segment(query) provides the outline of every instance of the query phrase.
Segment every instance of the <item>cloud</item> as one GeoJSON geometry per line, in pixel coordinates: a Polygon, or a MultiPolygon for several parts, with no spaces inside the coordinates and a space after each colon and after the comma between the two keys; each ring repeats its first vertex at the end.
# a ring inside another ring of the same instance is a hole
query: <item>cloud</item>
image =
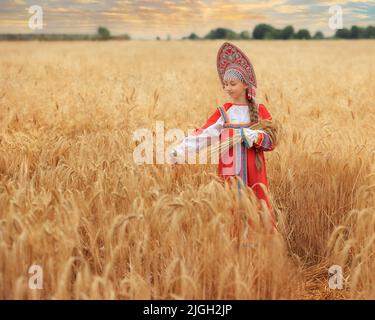
{"type": "Polygon", "coordinates": [[[308,12],[309,8],[309,6],[307,5],[289,5],[285,4],[285,5],[276,6],[275,11],[282,13],[290,14],[297,13],[308,12]]]}
{"type": "Polygon", "coordinates": [[[356,0],[347,1],[323,0],[312,0],[308,1],[296,0],[267,0],[263,1],[247,0],[142,0],[135,1],[127,0],[120,1],[112,0],[97,1],[93,0],[57,0],[51,1],[33,0],[19,1],[2,1],[0,16],[0,32],[31,32],[28,28],[28,20],[30,16],[26,10],[28,6],[35,4],[42,5],[46,27],[44,31],[50,33],[55,32],[93,33],[100,24],[108,27],[113,34],[130,33],[133,37],[153,38],[157,35],[164,35],[169,34],[175,37],[179,37],[194,32],[200,35],[205,35],[211,28],[222,27],[230,28],[236,31],[251,30],[257,23],[268,23],[280,28],[288,24],[294,25],[296,29],[302,27],[314,29],[318,26],[325,28],[328,33],[329,5],[340,4],[343,8],[345,21],[349,23],[367,23],[371,20],[375,21],[375,0],[368,1],[356,0]]]}
{"type": "Polygon", "coordinates": [[[322,5],[333,5],[337,4],[346,5],[352,3],[364,3],[368,4],[375,3],[375,0],[351,0],[347,1],[337,0],[314,0],[318,3],[322,5]]]}

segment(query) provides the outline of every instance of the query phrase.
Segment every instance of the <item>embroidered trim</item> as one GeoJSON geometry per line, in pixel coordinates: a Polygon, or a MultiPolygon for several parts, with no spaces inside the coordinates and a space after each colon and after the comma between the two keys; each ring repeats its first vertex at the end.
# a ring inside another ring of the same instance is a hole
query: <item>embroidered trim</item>
{"type": "Polygon", "coordinates": [[[240,72],[245,80],[247,84],[252,86],[257,87],[257,83],[255,74],[253,66],[250,61],[248,57],[237,47],[231,43],[225,42],[220,48],[217,55],[217,69],[220,79],[223,85],[223,80],[225,72],[229,69],[234,69],[240,72]]]}
{"type": "Polygon", "coordinates": [[[229,119],[227,114],[225,110],[222,106],[219,106],[218,108],[221,115],[224,121],[224,126],[227,122],[228,124],[229,119]]]}
{"type": "Polygon", "coordinates": [[[239,124],[234,124],[226,123],[228,124],[224,124],[223,127],[224,128],[246,128],[251,126],[251,123],[239,124]]]}
{"type": "Polygon", "coordinates": [[[255,144],[258,148],[267,149],[265,150],[270,150],[272,146],[272,142],[270,138],[267,134],[261,133],[258,134],[258,139],[256,140],[255,144]]]}

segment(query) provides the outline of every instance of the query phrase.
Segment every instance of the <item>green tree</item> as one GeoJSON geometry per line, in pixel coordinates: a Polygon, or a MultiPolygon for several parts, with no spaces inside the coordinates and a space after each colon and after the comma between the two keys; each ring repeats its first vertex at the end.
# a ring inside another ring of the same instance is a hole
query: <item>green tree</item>
{"type": "Polygon", "coordinates": [[[364,38],[370,38],[374,39],[375,37],[375,26],[368,26],[364,31],[364,38]]]}
{"type": "Polygon", "coordinates": [[[250,33],[247,31],[242,31],[240,34],[240,38],[242,39],[246,39],[246,40],[250,39],[250,33]]]}
{"type": "Polygon", "coordinates": [[[199,39],[199,35],[198,37],[195,33],[191,33],[188,37],[188,39],[193,40],[198,40],[199,39]]]}
{"type": "Polygon", "coordinates": [[[272,33],[272,38],[270,39],[283,39],[282,36],[282,30],[274,28],[273,32],[272,33]]]}
{"type": "Polygon", "coordinates": [[[313,38],[316,39],[324,39],[324,34],[320,31],[318,31],[314,34],[313,38]]]}
{"type": "Polygon", "coordinates": [[[256,39],[264,39],[269,38],[267,39],[272,39],[273,37],[274,28],[270,25],[266,24],[259,24],[254,28],[253,33],[253,38],[256,39]]]}
{"type": "Polygon", "coordinates": [[[294,36],[294,30],[293,26],[289,26],[291,25],[287,26],[283,29],[281,31],[281,35],[280,33],[281,39],[292,39],[294,36]]]}
{"type": "Polygon", "coordinates": [[[103,27],[100,26],[97,30],[97,33],[100,39],[105,40],[109,39],[110,37],[110,32],[107,28],[103,27]]]}
{"type": "Polygon", "coordinates": [[[348,28],[342,28],[344,29],[340,29],[336,30],[335,36],[336,38],[349,39],[351,34],[350,35],[350,30],[346,29],[348,28]]]}
{"type": "Polygon", "coordinates": [[[352,26],[350,32],[350,38],[352,39],[356,39],[360,38],[360,34],[361,32],[360,28],[356,26],[352,26]]]}
{"type": "Polygon", "coordinates": [[[240,37],[237,33],[229,29],[221,28],[216,28],[218,29],[211,30],[205,37],[205,39],[227,39],[232,40],[239,39],[240,37]]]}
{"type": "Polygon", "coordinates": [[[302,29],[298,31],[295,36],[296,39],[311,39],[311,37],[310,32],[306,29],[302,29]]]}

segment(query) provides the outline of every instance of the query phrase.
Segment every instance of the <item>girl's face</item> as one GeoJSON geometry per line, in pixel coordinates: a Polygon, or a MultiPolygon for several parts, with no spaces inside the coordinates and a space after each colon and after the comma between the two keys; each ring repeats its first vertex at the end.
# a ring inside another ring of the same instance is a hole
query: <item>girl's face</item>
{"type": "Polygon", "coordinates": [[[237,79],[232,79],[230,80],[224,80],[224,89],[227,94],[234,100],[240,100],[245,96],[247,85],[245,84],[241,81],[237,79]]]}

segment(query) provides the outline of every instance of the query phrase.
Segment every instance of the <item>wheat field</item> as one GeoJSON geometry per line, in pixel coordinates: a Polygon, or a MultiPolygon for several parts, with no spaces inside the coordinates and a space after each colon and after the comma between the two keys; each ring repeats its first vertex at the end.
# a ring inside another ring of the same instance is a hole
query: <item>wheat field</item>
{"type": "Polygon", "coordinates": [[[280,233],[270,234],[264,231],[252,195],[248,192],[239,198],[237,191],[222,183],[216,174],[217,165],[136,165],[132,157],[135,144],[133,133],[140,128],[155,130],[155,121],[164,121],[165,128],[191,129],[201,126],[218,105],[228,101],[220,85],[216,69],[216,53],[222,42],[177,42],[108,41],[102,42],[0,42],[0,299],[346,299],[375,299],[375,85],[375,41],[257,41],[235,42],[253,61],[258,81],[258,98],[283,126],[282,140],[274,151],[265,153],[270,197],[277,216],[280,233]],[[341,266],[343,273],[343,289],[330,289],[328,268],[333,265],[341,266]],[[42,289],[29,287],[33,264],[42,268],[42,289]],[[244,215],[254,221],[245,244],[238,235],[244,215]]]}

